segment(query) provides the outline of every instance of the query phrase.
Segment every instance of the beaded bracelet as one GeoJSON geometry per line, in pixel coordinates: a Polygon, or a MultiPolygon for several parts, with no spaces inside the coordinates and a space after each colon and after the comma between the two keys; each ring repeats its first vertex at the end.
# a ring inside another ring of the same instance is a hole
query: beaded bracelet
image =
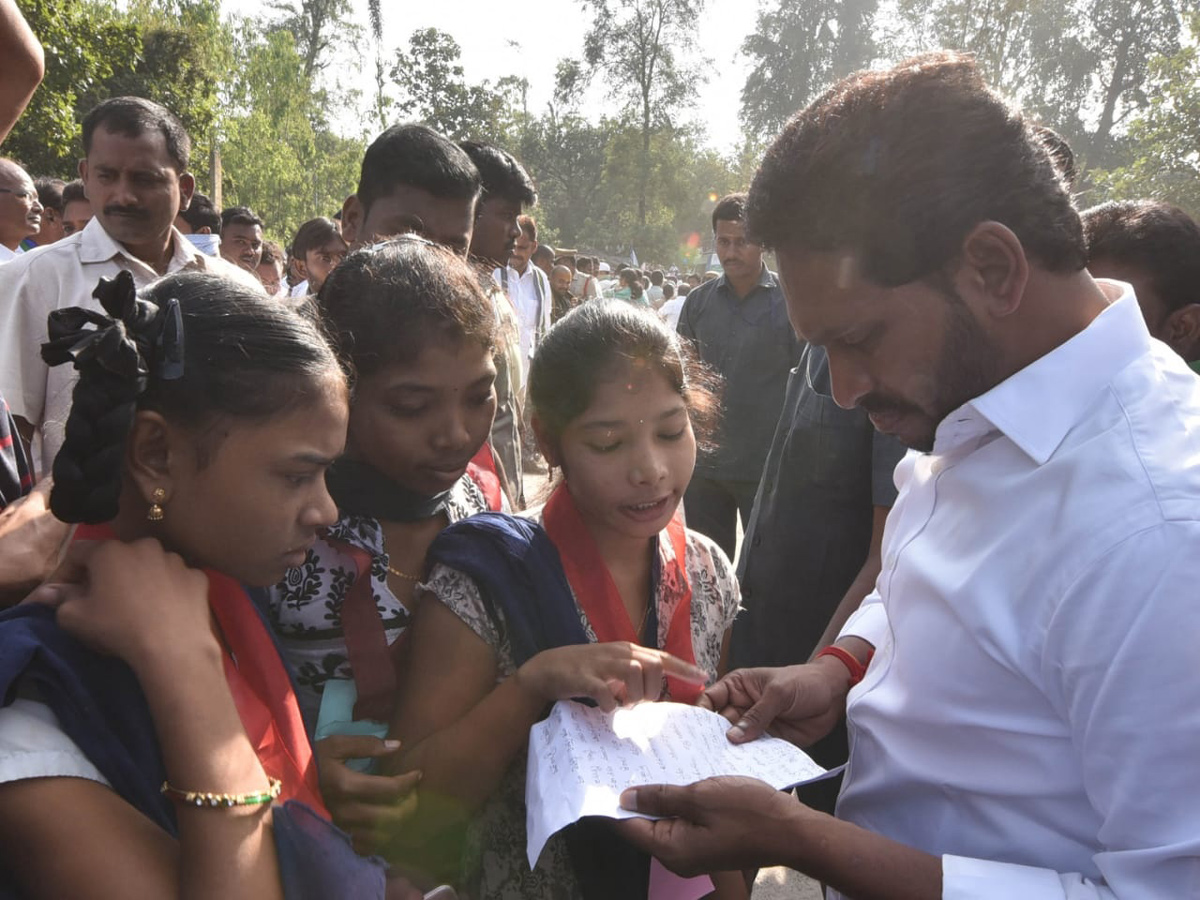
{"type": "Polygon", "coordinates": [[[268,777],[269,786],[267,790],[259,792],[242,794],[219,794],[202,792],[184,791],[172,786],[164,780],[160,792],[169,799],[181,803],[198,807],[228,808],[238,806],[250,806],[270,803],[280,795],[282,787],[281,780],[268,777]]]}

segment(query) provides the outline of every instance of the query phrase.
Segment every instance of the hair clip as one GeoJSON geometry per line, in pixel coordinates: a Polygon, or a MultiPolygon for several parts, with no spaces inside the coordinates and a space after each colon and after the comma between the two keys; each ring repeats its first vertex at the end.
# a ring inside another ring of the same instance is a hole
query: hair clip
{"type": "Polygon", "coordinates": [[[177,299],[171,298],[161,310],[162,326],[157,342],[159,362],[157,375],[164,380],[178,380],[184,376],[184,337],[181,307],[177,299]]]}

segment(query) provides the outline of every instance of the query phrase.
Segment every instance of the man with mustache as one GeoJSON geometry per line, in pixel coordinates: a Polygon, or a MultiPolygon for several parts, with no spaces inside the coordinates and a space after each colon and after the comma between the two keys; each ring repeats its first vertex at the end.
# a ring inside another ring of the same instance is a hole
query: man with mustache
{"type": "Polygon", "coordinates": [[[16,258],[21,252],[21,242],[31,236],[38,234],[42,222],[43,208],[39,200],[37,191],[31,178],[20,165],[9,159],[0,159],[0,263],[6,263],[16,258]]]}
{"type": "Polygon", "coordinates": [[[40,345],[47,339],[47,314],[57,308],[98,303],[90,298],[99,279],[130,270],[139,289],[161,276],[186,267],[223,275],[262,290],[257,277],[223,260],[203,255],[172,226],[178,212],[187,206],[195,186],[189,170],[190,140],[180,121],[163,106],[141,98],[121,97],[103,101],[86,115],[82,128],[85,157],[78,168],[95,215],[83,230],[49,246],[37,248],[0,269],[0,391],[9,402],[25,441],[39,435],[40,448],[34,457],[43,473],[49,472],[62,439],[76,373],[68,367],[48,368],[40,357],[40,345]]]}

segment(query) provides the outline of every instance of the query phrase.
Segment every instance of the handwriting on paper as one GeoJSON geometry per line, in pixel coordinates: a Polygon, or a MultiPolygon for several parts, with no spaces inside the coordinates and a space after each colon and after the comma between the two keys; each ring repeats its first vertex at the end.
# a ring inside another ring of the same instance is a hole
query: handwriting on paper
{"type": "Polygon", "coordinates": [[[627,818],[639,815],[620,808],[619,797],[625,788],[647,784],[687,785],[715,776],[746,776],[760,779],[780,789],[826,777],[830,774],[794,745],[776,738],[765,736],[747,744],[732,745],[725,736],[730,723],[717,714],[699,707],[673,703],[645,703],[608,713],[570,701],[559,701],[547,718],[531,728],[526,787],[528,852],[531,868],[551,835],[585,815],[627,818]]]}

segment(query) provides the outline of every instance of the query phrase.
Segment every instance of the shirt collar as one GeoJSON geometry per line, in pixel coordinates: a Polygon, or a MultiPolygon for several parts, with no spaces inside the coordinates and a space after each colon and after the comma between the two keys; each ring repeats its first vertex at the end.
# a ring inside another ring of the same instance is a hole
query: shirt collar
{"type": "Polygon", "coordinates": [[[1081,332],[951,414],[939,425],[934,452],[944,451],[942,444],[955,443],[977,431],[968,424],[978,415],[1000,431],[1039,466],[1047,462],[1073,427],[1081,420],[1096,397],[1124,367],[1151,350],[1151,339],[1131,286],[1122,283],[1098,281],[1103,286],[1120,291],[1120,295],[1081,332]]]}
{"type": "MultiPolygon", "coordinates": [[[[774,277],[764,262],[761,265],[760,277],[755,287],[760,287],[770,289],[774,287],[774,277]]],[[[729,283],[726,275],[722,274],[718,281],[719,285],[724,289],[732,293],[734,292],[732,287],[729,283]]]]}
{"type": "MultiPolygon", "coordinates": [[[[96,263],[107,262],[119,256],[146,267],[151,268],[145,262],[134,257],[105,230],[98,217],[93,217],[83,229],[80,244],[80,262],[85,263],[96,263]]],[[[200,268],[203,268],[202,253],[173,226],[171,230],[173,251],[168,270],[175,271],[195,262],[201,260],[200,268]]]]}

